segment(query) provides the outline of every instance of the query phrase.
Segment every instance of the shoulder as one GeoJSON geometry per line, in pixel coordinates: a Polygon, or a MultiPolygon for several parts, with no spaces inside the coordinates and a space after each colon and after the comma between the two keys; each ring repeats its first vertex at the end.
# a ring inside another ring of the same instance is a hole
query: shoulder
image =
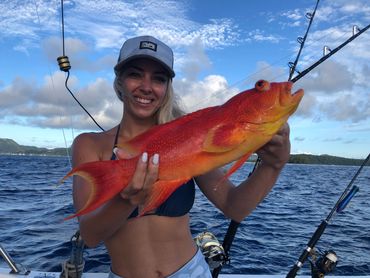
{"type": "Polygon", "coordinates": [[[76,166],[82,163],[101,160],[105,160],[107,155],[109,156],[113,142],[111,139],[111,131],[103,132],[97,133],[93,132],[80,134],[74,139],[72,147],[72,152],[73,166],[76,166]]]}
{"type": "Polygon", "coordinates": [[[99,141],[99,135],[98,133],[94,133],[90,132],[92,133],[83,133],[78,135],[74,140],[72,146],[73,152],[79,152],[85,150],[83,149],[95,148],[99,141]]]}
{"type": "Polygon", "coordinates": [[[76,166],[82,163],[99,160],[98,157],[99,157],[98,152],[98,146],[97,142],[98,142],[97,134],[95,133],[82,133],[75,138],[72,145],[72,154],[73,166],[76,166]]]}

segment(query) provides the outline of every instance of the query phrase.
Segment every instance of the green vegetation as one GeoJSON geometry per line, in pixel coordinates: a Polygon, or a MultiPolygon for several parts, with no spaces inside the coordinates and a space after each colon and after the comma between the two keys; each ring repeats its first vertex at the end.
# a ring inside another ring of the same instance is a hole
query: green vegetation
{"type": "Polygon", "coordinates": [[[295,155],[291,155],[289,162],[289,163],[302,164],[319,164],[340,165],[360,165],[363,163],[363,159],[353,159],[334,156],[326,155],[315,155],[301,154],[297,154],[295,155]]]}
{"type": "Polygon", "coordinates": [[[59,156],[63,156],[67,155],[67,150],[64,148],[53,148],[55,149],[40,148],[33,146],[28,146],[20,145],[13,140],[12,139],[8,139],[0,138],[0,154],[17,155],[34,155],[59,156]]]}
{"type": "MultiPolygon", "coordinates": [[[[54,156],[52,155],[61,156],[67,156],[67,150],[64,148],[53,148],[55,149],[40,148],[32,146],[26,146],[20,145],[11,139],[4,139],[0,138],[0,154],[23,155],[39,155],[54,156]]],[[[334,156],[326,155],[318,155],[298,154],[294,154],[296,155],[291,155],[289,163],[302,164],[322,164],[345,165],[361,165],[363,161],[362,159],[352,159],[334,156]]],[[[256,157],[252,156],[248,161],[255,161],[256,157]]],[[[68,149],[68,150],[70,154],[70,149],[68,149]]]]}

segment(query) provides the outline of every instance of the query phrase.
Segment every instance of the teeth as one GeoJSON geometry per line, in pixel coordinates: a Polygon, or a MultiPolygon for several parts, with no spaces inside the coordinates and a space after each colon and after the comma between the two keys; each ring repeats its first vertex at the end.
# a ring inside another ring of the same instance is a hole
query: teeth
{"type": "Polygon", "coordinates": [[[144,104],[148,104],[151,103],[151,100],[137,97],[135,98],[137,102],[144,104]]]}

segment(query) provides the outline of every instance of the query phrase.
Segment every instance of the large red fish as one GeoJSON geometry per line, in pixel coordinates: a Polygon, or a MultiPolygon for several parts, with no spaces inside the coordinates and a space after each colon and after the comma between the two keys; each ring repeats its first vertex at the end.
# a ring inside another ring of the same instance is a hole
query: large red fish
{"type": "Polygon", "coordinates": [[[78,175],[86,179],[90,184],[92,189],[88,200],[82,209],[66,219],[85,214],[97,208],[112,198],[126,187],[134,172],[139,158],[143,152],[147,152],[150,157],[157,152],[160,157],[159,172],[158,180],[154,184],[147,200],[140,210],[140,216],[158,207],[181,185],[193,177],[200,175],[231,162],[237,161],[224,176],[227,177],[237,170],[248,158],[255,151],[268,142],[287,120],[289,116],[295,112],[304,93],[302,89],[291,95],[292,82],[270,83],[261,79],[255,84],[255,88],[242,92],[233,97],[223,105],[206,108],[189,114],[168,123],[156,126],[120,146],[126,153],[127,159],[112,161],[101,161],[85,163],[71,170],[63,179],[73,175],[78,175]]]}

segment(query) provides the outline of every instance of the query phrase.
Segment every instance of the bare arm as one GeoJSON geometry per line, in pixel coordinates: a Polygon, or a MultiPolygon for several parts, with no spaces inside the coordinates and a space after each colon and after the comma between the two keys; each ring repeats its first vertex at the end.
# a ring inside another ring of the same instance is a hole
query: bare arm
{"type": "Polygon", "coordinates": [[[266,196],[270,191],[274,185],[283,167],[289,159],[290,152],[289,129],[287,123],[267,144],[257,151],[262,161],[258,168],[254,171],[252,175],[244,181],[239,186],[235,186],[228,180],[220,182],[224,174],[218,169],[196,178],[196,180],[201,189],[210,201],[214,203],[226,216],[238,222],[240,222],[255,209],[258,205],[266,196]]]}

